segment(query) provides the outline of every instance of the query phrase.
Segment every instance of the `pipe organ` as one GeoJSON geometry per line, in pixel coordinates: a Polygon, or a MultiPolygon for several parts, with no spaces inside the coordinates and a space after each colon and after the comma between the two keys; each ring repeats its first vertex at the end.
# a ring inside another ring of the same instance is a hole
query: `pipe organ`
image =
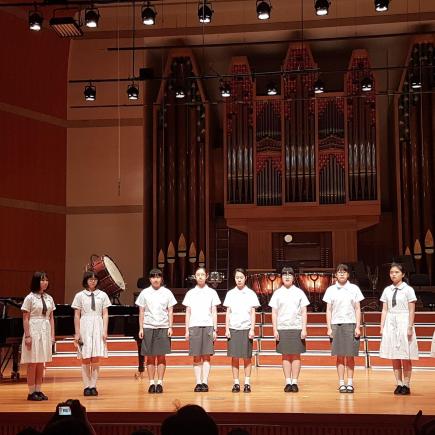
{"type": "Polygon", "coordinates": [[[435,97],[433,91],[435,87],[435,41],[433,36],[417,38],[411,45],[406,63],[406,69],[403,73],[399,90],[399,95],[395,100],[396,124],[396,166],[398,217],[399,224],[398,229],[399,246],[403,254],[413,255],[418,271],[429,275],[433,283],[432,272],[434,265],[434,245],[433,236],[435,228],[434,214],[435,195],[434,191],[435,175],[435,97]]]}

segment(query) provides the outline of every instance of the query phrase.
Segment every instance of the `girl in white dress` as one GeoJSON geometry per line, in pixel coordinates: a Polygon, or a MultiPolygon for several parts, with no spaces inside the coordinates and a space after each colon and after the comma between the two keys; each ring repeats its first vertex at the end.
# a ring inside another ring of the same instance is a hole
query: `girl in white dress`
{"type": "Polygon", "coordinates": [[[85,272],[82,282],[84,289],[76,294],[73,301],[72,306],[75,310],[74,322],[75,330],[74,342],[78,350],[78,358],[82,360],[82,374],[85,396],[97,396],[98,394],[96,387],[99,371],[99,358],[108,356],[106,341],[108,332],[108,308],[111,304],[108,295],[97,288],[98,280],[97,276],[92,272],[85,272]]]}
{"type": "Polygon", "coordinates": [[[52,361],[52,345],[55,338],[53,312],[56,308],[53,298],[45,292],[49,286],[48,275],[44,272],[35,272],[32,278],[30,286],[30,292],[24,300],[21,309],[23,313],[23,323],[24,333],[22,341],[21,364],[27,364],[27,382],[29,391],[27,400],[38,401],[47,400],[48,398],[41,390],[41,386],[43,379],[44,363],[52,361]]]}
{"type": "Polygon", "coordinates": [[[412,370],[412,360],[418,360],[418,348],[414,325],[415,307],[416,298],[414,290],[403,280],[405,273],[402,265],[397,263],[392,263],[390,269],[390,278],[393,284],[385,288],[380,299],[383,303],[380,331],[382,338],[380,348],[380,358],[392,359],[392,365],[397,384],[394,394],[399,395],[410,395],[410,382],[412,370]]]}

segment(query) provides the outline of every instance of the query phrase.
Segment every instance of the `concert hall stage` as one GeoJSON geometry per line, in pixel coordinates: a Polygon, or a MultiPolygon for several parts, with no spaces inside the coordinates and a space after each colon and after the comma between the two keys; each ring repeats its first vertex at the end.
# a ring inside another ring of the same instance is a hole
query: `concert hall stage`
{"type": "Polygon", "coordinates": [[[0,407],[0,434],[12,434],[29,425],[40,428],[50,417],[58,402],[71,398],[77,398],[86,406],[90,420],[94,425],[98,434],[130,434],[133,429],[144,425],[158,435],[160,422],[179,405],[198,404],[211,413],[219,425],[221,434],[226,434],[230,428],[239,426],[247,428],[251,434],[277,435],[290,434],[413,434],[415,417],[420,409],[424,413],[421,422],[435,418],[434,370],[414,370],[410,396],[393,396],[394,380],[392,370],[356,368],[354,394],[340,394],[337,390],[337,380],[335,368],[302,368],[299,393],[283,393],[283,372],[278,368],[257,367],[252,369],[252,394],[231,393],[232,375],[229,367],[212,367],[208,393],[193,393],[194,381],[192,368],[168,368],[163,394],[147,394],[148,382],[146,376],[141,380],[135,379],[134,370],[102,368],[98,388],[100,397],[83,397],[80,370],[51,369],[47,370],[43,391],[50,397],[48,402],[26,402],[27,387],[24,381],[16,382],[5,380],[1,384],[0,407]]]}

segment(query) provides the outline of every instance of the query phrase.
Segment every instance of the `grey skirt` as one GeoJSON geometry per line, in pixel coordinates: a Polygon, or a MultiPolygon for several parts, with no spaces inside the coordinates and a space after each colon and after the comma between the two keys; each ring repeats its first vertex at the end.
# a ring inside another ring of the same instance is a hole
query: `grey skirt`
{"type": "Polygon", "coordinates": [[[332,327],[332,344],[331,355],[346,356],[358,356],[359,352],[360,342],[360,337],[356,338],[354,335],[356,324],[333,324],[332,327]]]}
{"type": "Polygon", "coordinates": [[[301,340],[301,330],[278,330],[280,340],[277,342],[276,351],[281,354],[288,355],[300,354],[306,352],[306,347],[305,340],[301,340]]]}
{"type": "Polygon", "coordinates": [[[142,340],[141,351],[141,356],[150,356],[165,355],[171,353],[171,340],[168,336],[168,328],[162,328],[156,329],[144,328],[143,333],[144,335],[142,340]]]}
{"type": "Polygon", "coordinates": [[[213,330],[213,326],[199,326],[195,327],[189,327],[189,356],[214,355],[213,330]]]}
{"type": "Polygon", "coordinates": [[[253,340],[249,338],[249,330],[240,330],[230,329],[231,336],[228,341],[227,355],[231,357],[249,359],[247,358],[252,358],[253,348],[253,340]]]}

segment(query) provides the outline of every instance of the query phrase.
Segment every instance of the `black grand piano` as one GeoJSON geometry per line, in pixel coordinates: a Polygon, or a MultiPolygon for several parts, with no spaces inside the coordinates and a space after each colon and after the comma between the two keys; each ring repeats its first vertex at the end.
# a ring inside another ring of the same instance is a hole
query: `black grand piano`
{"type": "MultiPolygon", "coordinates": [[[[23,325],[20,310],[24,298],[8,297],[0,297],[0,310],[1,314],[0,323],[0,378],[2,378],[5,370],[12,360],[12,370],[11,375],[12,379],[19,379],[19,357],[22,337],[23,335],[23,325]]],[[[138,345],[138,373],[144,372],[144,357],[140,355],[140,349],[141,341],[138,337],[138,319],[139,311],[137,306],[121,305],[113,305],[109,307],[109,314],[108,335],[122,335],[134,338],[138,345]]],[[[57,304],[54,313],[55,327],[56,337],[74,336],[74,311],[70,305],[62,304],[57,304]]]]}

